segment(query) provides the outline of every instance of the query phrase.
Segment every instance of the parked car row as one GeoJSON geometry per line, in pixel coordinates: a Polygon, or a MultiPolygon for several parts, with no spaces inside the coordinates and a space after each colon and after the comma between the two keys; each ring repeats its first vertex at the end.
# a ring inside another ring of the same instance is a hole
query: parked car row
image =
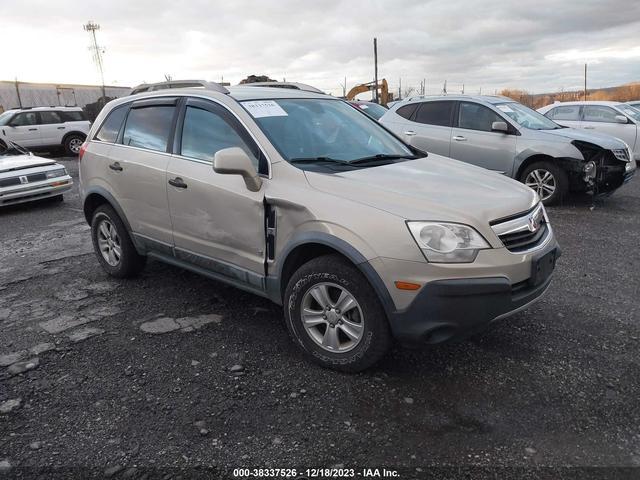
{"type": "MultiPolygon", "coordinates": [[[[449,96],[421,97],[423,98],[396,103],[380,118],[380,122],[406,141],[423,150],[477,165],[521,181],[536,191],[545,204],[559,203],[569,192],[588,192],[598,195],[610,194],[631,178],[636,168],[632,147],[624,141],[604,132],[613,133],[605,128],[583,126],[590,131],[574,128],[567,128],[531,109],[508,98],[497,96],[449,96]]],[[[625,104],[618,104],[620,118],[615,121],[621,124],[623,118],[629,130],[627,137],[635,147],[637,123],[640,119],[640,112],[625,104]]],[[[570,108],[582,112],[582,106],[567,107],[563,104],[550,110],[570,108]]]]}

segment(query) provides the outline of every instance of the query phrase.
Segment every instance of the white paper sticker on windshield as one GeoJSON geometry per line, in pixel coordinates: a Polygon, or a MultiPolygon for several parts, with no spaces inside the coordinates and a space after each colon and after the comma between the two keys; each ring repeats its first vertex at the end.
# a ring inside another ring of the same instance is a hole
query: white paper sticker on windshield
{"type": "Polygon", "coordinates": [[[508,113],[513,111],[509,106],[505,104],[500,104],[502,105],[497,105],[497,108],[503,112],[508,113]]]}
{"type": "Polygon", "coordinates": [[[249,112],[254,118],[268,117],[283,116],[289,116],[275,101],[269,100],[262,100],[260,101],[255,101],[243,102],[243,105],[249,112]]]}

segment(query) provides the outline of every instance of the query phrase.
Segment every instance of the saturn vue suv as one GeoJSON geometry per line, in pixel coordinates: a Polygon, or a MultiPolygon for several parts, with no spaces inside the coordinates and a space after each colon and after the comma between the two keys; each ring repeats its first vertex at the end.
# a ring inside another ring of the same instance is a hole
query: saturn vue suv
{"type": "Polygon", "coordinates": [[[418,148],[486,168],[520,181],[536,191],[545,205],[559,203],[571,191],[588,193],[599,196],[608,195],[630,180],[637,168],[631,149],[624,141],[609,135],[564,127],[528,107],[502,96],[480,96],[451,95],[428,97],[395,104],[379,121],[388,128],[418,148]]]}
{"type": "Polygon", "coordinates": [[[529,305],[547,290],[560,251],[543,205],[535,191],[506,177],[409,146],[370,117],[339,98],[298,90],[263,87],[223,87],[211,83],[207,88],[159,90],[117,99],[106,105],[94,123],[80,154],[81,195],[98,262],[113,277],[130,277],[141,271],[148,256],[184,268],[268,298],[283,306],[286,324],[295,343],[320,365],[351,372],[365,369],[381,358],[393,340],[431,344],[463,338],[529,305]]]}

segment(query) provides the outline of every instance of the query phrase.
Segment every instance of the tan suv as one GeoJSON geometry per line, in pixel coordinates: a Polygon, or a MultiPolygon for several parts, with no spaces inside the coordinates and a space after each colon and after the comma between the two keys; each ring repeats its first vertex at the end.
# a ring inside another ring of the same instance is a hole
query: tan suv
{"type": "Polygon", "coordinates": [[[299,90],[238,86],[227,89],[213,84],[204,89],[173,89],[135,95],[110,102],[100,113],[82,149],[80,167],[81,192],[98,260],[106,271],[117,278],[136,275],[150,256],[264,296],[283,306],[288,328],[295,342],[319,364],[344,371],[360,371],[382,358],[393,337],[403,342],[437,343],[462,338],[524,307],[541,296],[549,285],[559,250],[544,209],[534,191],[507,177],[407,146],[386,128],[340,99],[299,90]]]}

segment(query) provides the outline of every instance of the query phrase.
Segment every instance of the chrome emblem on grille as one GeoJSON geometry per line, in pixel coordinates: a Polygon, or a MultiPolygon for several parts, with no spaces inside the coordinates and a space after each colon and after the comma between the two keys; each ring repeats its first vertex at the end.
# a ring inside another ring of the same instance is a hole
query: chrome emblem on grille
{"type": "Polygon", "coordinates": [[[22,184],[26,184],[28,183],[28,179],[27,176],[19,176],[20,183],[22,184]]]}

